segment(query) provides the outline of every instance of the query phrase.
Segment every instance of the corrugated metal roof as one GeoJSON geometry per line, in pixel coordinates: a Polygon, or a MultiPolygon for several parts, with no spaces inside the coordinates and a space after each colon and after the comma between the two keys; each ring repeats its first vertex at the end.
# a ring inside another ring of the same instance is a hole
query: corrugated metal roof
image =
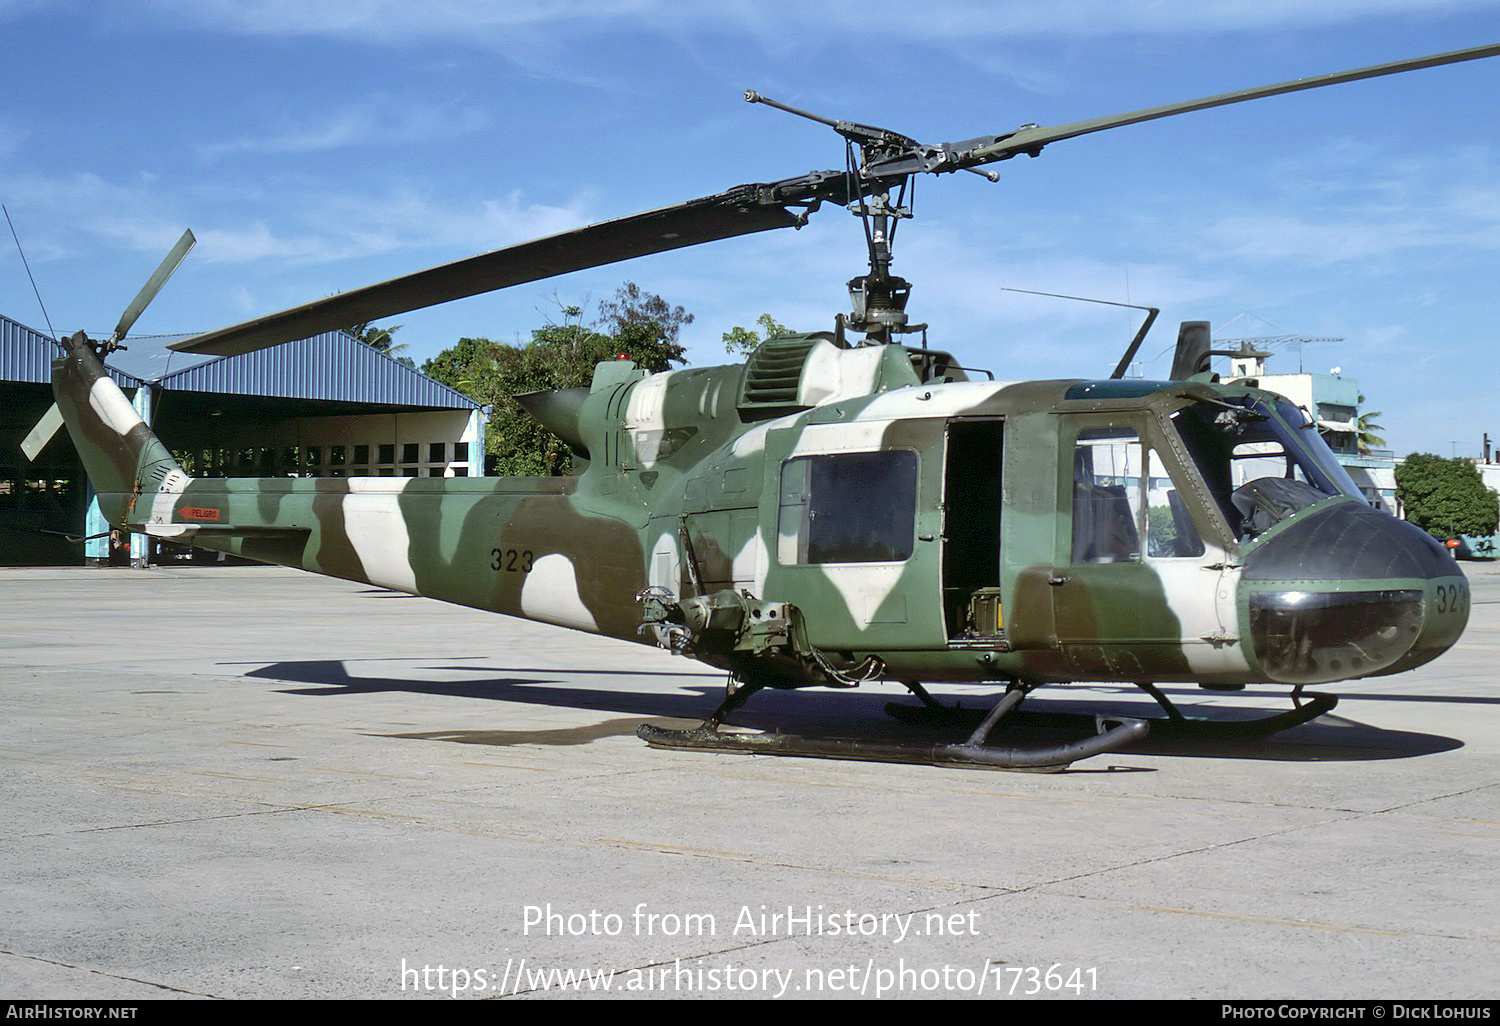
{"type": "Polygon", "coordinates": [[[141,379],[171,389],[216,393],[475,410],[480,404],[338,330],[241,355],[223,357],[179,353],[168,349],[168,344],[191,336],[183,335],[133,337],[127,341],[129,349],[111,354],[108,362],[141,379]]]}
{"type": "MultiPolygon", "coordinates": [[[[190,335],[132,336],[126,340],[126,348],[111,353],[105,362],[112,375],[125,387],[135,387],[143,382],[174,390],[448,409],[478,409],[479,403],[337,330],[243,355],[225,357],[174,352],[166,346],[190,335]]],[[[46,336],[0,315],[0,381],[50,382],[50,362],[61,350],[46,336]]]]}
{"type": "MultiPolygon", "coordinates": [[[[62,348],[46,335],[0,314],[0,382],[19,382],[51,385],[51,361],[62,354],[62,348]]],[[[110,367],[111,376],[123,387],[136,388],[143,382],[120,368],[110,367]]]]}

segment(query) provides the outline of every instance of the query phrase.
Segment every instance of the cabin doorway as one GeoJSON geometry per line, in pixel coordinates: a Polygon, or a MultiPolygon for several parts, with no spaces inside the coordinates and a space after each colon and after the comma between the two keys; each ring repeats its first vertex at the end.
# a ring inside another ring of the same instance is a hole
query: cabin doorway
{"type": "Polygon", "coordinates": [[[1002,481],[1003,420],[991,418],[952,421],[948,424],[943,499],[943,602],[949,640],[992,641],[1003,637],[1003,616],[1000,599],[1000,541],[1002,481]]]}

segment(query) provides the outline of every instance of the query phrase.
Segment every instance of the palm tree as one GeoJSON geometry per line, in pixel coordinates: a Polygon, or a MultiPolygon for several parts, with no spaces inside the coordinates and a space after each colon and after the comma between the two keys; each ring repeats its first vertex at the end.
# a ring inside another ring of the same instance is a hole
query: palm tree
{"type": "Polygon", "coordinates": [[[398,355],[408,348],[406,344],[393,344],[393,334],[400,329],[401,325],[393,325],[387,328],[376,325],[372,322],[367,321],[342,329],[346,333],[372,348],[385,354],[408,366],[415,366],[409,357],[398,355]]]}
{"type": "MultiPolygon", "coordinates": [[[[1383,448],[1386,444],[1386,439],[1374,433],[1384,427],[1374,420],[1382,415],[1382,411],[1370,411],[1359,415],[1356,421],[1357,446],[1359,454],[1367,454],[1376,448],[1383,448]]],[[[1356,401],[1361,405],[1365,402],[1365,396],[1361,394],[1356,401]]]]}

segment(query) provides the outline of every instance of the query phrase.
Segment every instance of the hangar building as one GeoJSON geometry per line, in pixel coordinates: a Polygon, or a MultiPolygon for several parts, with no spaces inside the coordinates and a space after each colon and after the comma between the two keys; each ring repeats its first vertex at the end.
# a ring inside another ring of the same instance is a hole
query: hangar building
{"type": "MultiPolygon", "coordinates": [[[[112,376],[190,474],[202,477],[343,476],[477,476],[483,473],[485,412],[479,404],[343,332],[332,332],[232,358],[178,353],[166,347],[186,335],[132,337],[105,361],[112,376]]],[[[124,559],[124,539],[110,538],[69,437],[61,431],[32,464],[18,446],[52,402],[51,362],[62,350],[48,336],[0,315],[0,565],[75,565],[124,559]]],[[[136,534],[129,547],[136,563],[170,557],[154,541],[136,534]]]]}

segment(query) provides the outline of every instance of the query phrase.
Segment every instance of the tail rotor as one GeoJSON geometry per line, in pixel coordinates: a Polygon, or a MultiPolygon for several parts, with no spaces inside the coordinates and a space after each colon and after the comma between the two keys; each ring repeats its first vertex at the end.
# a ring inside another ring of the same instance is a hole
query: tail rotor
{"type": "MultiPolygon", "coordinates": [[[[124,311],[109,339],[95,346],[101,359],[113,350],[126,348],[121,344],[136,321],[195,245],[196,240],[191,230],[186,230],[124,311]]],[[[35,461],[64,423],[58,404],[54,402],[21,443],[21,448],[28,460],[35,461]]]]}

